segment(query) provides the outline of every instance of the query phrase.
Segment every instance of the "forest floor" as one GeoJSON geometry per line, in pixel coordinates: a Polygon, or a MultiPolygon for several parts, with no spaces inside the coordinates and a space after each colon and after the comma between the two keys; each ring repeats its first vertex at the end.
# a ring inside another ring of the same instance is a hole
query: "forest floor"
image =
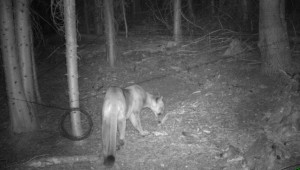
{"type": "MultiPolygon", "coordinates": [[[[261,74],[261,58],[255,43],[241,41],[242,52],[234,55],[223,55],[233,38],[219,36],[215,39],[207,36],[185,39],[182,45],[178,47],[173,46],[171,37],[165,36],[135,36],[129,35],[127,39],[121,36],[117,38],[118,50],[116,68],[110,68],[106,60],[105,41],[102,37],[82,38],[79,42],[78,54],[80,98],[81,108],[90,114],[94,124],[92,134],[86,139],[77,143],[61,137],[59,129],[61,116],[66,111],[58,108],[68,108],[68,98],[67,73],[63,49],[58,49],[53,55],[49,56],[58,46],[57,42],[47,42],[47,49],[38,55],[44,57],[38,63],[40,90],[45,106],[40,106],[38,115],[41,130],[35,134],[9,135],[7,130],[9,121],[1,122],[0,157],[0,169],[73,169],[77,170],[104,169],[102,157],[94,161],[88,158],[101,155],[101,109],[104,95],[107,88],[113,85],[124,87],[137,83],[150,93],[158,93],[164,97],[166,117],[160,126],[150,110],[146,109],[141,113],[142,127],[152,133],[148,136],[142,137],[127,120],[127,125],[125,146],[117,152],[116,163],[112,169],[131,170],[152,169],[238,170],[245,169],[295,169],[300,168],[300,134],[300,100],[299,93],[295,92],[292,81],[288,82],[279,82],[271,79],[261,74]],[[47,158],[57,158],[44,164],[29,165],[32,161],[41,160],[47,158]],[[275,115],[286,115],[283,119],[275,115]],[[55,160],[64,159],[64,163],[55,160]],[[272,115],[279,118],[275,120],[272,115]],[[82,156],[88,160],[83,161],[82,156]],[[282,122],[290,122],[283,125],[282,122]]],[[[300,59],[298,54],[293,56],[294,64],[300,68],[300,59]]],[[[4,106],[0,112],[5,112],[4,106]]]]}

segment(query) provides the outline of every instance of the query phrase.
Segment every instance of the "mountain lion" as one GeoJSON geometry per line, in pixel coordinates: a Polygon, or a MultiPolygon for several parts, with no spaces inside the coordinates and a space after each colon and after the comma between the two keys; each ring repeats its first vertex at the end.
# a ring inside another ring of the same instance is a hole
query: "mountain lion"
{"type": "Polygon", "coordinates": [[[164,104],[162,96],[155,96],[145,91],[141,86],[137,85],[132,85],[123,89],[118,87],[110,87],[107,91],[104,100],[102,110],[102,135],[103,145],[104,165],[109,166],[113,166],[115,161],[116,149],[117,148],[116,144],[117,128],[119,132],[119,143],[118,147],[124,145],[125,134],[126,124],[126,120],[129,119],[133,125],[139,132],[143,136],[147,135],[150,133],[141,127],[140,113],[143,108],[149,108],[152,110],[156,117],[161,114],[164,110],[164,104]]]}

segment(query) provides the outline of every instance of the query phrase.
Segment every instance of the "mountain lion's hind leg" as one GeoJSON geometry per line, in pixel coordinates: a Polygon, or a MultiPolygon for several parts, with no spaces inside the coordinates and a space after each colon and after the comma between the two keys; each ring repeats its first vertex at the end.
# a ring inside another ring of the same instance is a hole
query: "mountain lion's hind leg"
{"type": "Polygon", "coordinates": [[[117,148],[117,150],[120,150],[121,148],[125,143],[125,137],[126,123],[126,119],[124,118],[125,119],[118,120],[118,125],[119,135],[120,133],[119,138],[120,138],[117,148]]]}
{"type": "Polygon", "coordinates": [[[133,112],[130,116],[129,118],[134,127],[138,130],[141,135],[144,136],[149,135],[149,132],[145,130],[143,130],[141,125],[140,116],[138,112],[133,112]]]}

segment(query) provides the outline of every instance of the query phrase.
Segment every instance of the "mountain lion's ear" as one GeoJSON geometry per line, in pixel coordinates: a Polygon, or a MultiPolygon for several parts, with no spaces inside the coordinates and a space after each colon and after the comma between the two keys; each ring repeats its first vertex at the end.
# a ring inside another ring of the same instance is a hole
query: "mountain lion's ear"
{"type": "Polygon", "coordinates": [[[156,102],[162,101],[163,97],[164,96],[160,96],[156,97],[156,102]]]}
{"type": "Polygon", "coordinates": [[[160,100],[163,100],[163,96],[160,96],[160,100]]]}

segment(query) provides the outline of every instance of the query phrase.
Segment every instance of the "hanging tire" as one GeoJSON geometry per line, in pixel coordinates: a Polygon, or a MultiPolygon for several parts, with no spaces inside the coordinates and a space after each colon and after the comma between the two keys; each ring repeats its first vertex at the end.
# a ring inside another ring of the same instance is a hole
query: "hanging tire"
{"type": "Polygon", "coordinates": [[[93,126],[93,122],[91,117],[86,111],[78,109],[67,110],[62,116],[60,122],[60,132],[62,136],[73,141],[79,141],[85,139],[89,137],[92,131],[93,126]],[[78,111],[86,117],[88,125],[88,129],[84,131],[84,133],[80,136],[75,136],[73,135],[65,129],[65,119],[70,115],[72,111],[78,111]]]}

